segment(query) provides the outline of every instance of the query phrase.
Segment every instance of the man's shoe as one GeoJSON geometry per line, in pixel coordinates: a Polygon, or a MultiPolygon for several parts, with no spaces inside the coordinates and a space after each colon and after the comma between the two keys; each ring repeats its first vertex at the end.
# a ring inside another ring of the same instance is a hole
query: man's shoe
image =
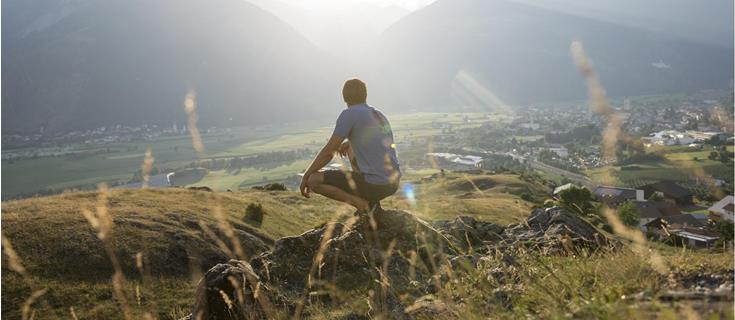
{"type": "Polygon", "coordinates": [[[368,215],[372,214],[374,215],[383,212],[383,210],[379,202],[372,202],[368,204],[370,205],[369,206],[367,211],[356,210],[354,213],[354,216],[368,215]]]}

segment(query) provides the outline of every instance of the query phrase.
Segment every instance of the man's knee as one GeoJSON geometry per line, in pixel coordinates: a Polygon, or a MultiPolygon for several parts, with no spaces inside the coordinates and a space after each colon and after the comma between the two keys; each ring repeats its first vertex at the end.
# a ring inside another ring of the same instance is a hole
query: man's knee
{"type": "Polygon", "coordinates": [[[315,189],[322,185],[324,181],[324,174],[320,172],[313,173],[315,174],[310,175],[307,181],[307,184],[310,189],[315,189]]]}

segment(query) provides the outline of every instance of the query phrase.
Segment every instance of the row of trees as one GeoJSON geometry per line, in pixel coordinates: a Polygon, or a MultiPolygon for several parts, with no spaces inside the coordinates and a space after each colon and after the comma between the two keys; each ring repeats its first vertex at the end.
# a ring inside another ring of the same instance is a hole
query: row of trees
{"type": "Polygon", "coordinates": [[[730,161],[733,157],[733,153],[726,150],[719,150],[717,151],[711,151],[709,155],[708,154],[708,159],[714,161],[718,160],[723,163],[726,163],[730,161]]]}

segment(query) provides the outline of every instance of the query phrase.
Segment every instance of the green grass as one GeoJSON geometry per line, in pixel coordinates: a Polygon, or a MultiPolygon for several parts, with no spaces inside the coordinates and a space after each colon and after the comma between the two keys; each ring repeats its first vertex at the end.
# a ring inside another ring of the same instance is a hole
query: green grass
{"type": "Polygon", "coordinates": [[[251,186],[273,182],[279,182],[286,178],[297,174],[305,170],[310,163],[310,160],[299,160],[279,166],[275,168],[263,170],[259,170],[255,168],[245,168],[230,172],[223,170],[210,171],[203,179],[195,183],[190,186],[207,186],[215,190],[222,191],[229,189],[236,190],[241,187],[251,186]]]}
{"type": "MultiPolygon", "coordinates": [[[[471,272],[446,285],[440,296],[454,308],[463,319],[482,319],[484,314],[501,319],[533,318],[630,319],[678,319],[685,317],[686,311],[661,302],[627,302],[621,298],[644,291],[654,296],[665,289],[669,275],[658,273],[652,269],[646,256],[639,255],[626,249],[618,251],[575,258],[567,257],[541,256],[531,253],[509,253],[515,255],[521,268],[509,266],[503,262],[502,255],[490,256],[477,272],[471,272]],[[506,308],[494,292],[508,292],[510,308],[506,308]],[[501,269],[505,274],[505,280],[486,275],[490,269],[501,269]],[[461,303],[454,303],[452,297],[465,296],[461,303]],[[517,284],[507,281],[511,277],[518,279],[517,284]]],[[[654,249],[661,254],[673,277],[677,274],[691,274],[695,272],[727,272],[733,265],[730,252],[713,253],[698,251],[683,251],[654,245],[654,249]]],[[[708,319],[733,319],[732,303],[709,306],[709,310],[699,310],[708,319]]]]}
{"type": "Polygon", "coordinates": [[[426,220],[452,219],[459,215],[473,216],[479,219],[504,224],[521,222],[528,215],[535,204],[521,199],[521,193],[529,193],[542,198],[550,191],[543,186],[523,181],[516,175],[464,175],[448,174],[447,179],[440,179],[436,182],[422,183],[413,183],[409,181],[404,181],[403,186],[405,190],[410,185],[413,189],[414,198],[412,199],[403,194],[386,199],[383,203],[383,207],[407,210],[426,220]],[[483,182],[494,184],[494,187],[482,190],[477,190],[468,183],[468,179],[478,186],[483,182]]]}

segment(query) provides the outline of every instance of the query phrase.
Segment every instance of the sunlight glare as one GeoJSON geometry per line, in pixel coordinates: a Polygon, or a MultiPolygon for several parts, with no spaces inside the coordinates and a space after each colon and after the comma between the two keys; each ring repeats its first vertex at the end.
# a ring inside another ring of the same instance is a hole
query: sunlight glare
{"type": "Polygon", "coordinates": [[[402,187],[402,191],[409,203],[412,207],[415,207],[416,203],[416,201],[413,184],[408,182],[404,182],[402,187]]]}

